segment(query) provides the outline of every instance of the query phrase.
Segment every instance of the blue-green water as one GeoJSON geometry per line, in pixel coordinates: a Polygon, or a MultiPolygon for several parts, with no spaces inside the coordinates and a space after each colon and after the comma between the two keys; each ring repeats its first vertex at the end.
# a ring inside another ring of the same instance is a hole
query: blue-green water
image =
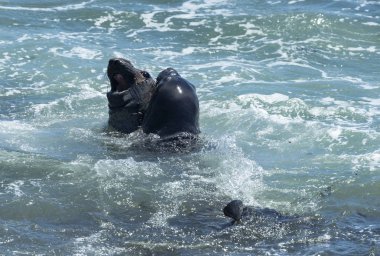
{"type": "Polygon", "coordinates": [[[314,0],[232,1],[204,0],[139,1],[103,0],[78,1],[70,0],[0,0],[0,255],[379,255],[380,248],[380,2],[361,0],[318,1],[314,0]],[[165,153],[136,146],[145,142],[148,136],[139,132],[129,135],[111,134],[104,131],[108,117],[106,95],[109,86],[105,74],[108,59],[115,56],[129,58],[137,67],[148,70],[155,77],[161,69],[171,66],[196,86],[200,102],[200,121],[203,143],[198,150],[186,153],[165,153]],[[230,221],[221,214],[223,206],[232,199],[241,199],[248,205],[273,208],[286,215],[300,215],[303,220],[286,223],[275,221],[251,221],[238,226],[223,228],[230,221]]]}

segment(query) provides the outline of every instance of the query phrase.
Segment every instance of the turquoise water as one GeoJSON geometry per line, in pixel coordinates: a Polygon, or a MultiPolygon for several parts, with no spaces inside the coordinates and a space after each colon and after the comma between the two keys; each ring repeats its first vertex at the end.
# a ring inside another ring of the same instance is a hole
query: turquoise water
{"type": "Polygon", "coordinates": [[[380,248],[380,2],[361,0],[314,1],[310,0],[234,1],[200,0],[142,1],[92,0],[83,2],[71,0],[0,0],[0,255],[379,255],[380,248]],[[110,88],[104,71],[110,57],[123,57],[155,76],[164,68],[171,66],[196,86],[200,102],[200,124],[202,132],[202,142],[199,149],[189,152],[163,152],[139,146],[152,137],[138,132],[128,135],[110,133],[105,130],[108,116],[106,93],[110,88]],[[232,199],[242,199],[246,205],[273,208],[285,215],[303,217],[296,221],[253,220],[238,226],[226,227],[230,220],[223,216],[222,207],[232,199]]]}

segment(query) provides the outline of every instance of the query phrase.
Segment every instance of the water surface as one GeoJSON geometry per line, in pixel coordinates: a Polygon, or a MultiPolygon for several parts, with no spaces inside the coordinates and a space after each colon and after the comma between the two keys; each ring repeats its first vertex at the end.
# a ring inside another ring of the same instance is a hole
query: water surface
{"type": "Polygon", "coordinates": [[[5,255],[340,255],[377,255],[380,250],[380,58],[380,2],[344,0],[328,1],[297,0],[259,1],[176,0],[168,1],[117,1],[0,0],[0,252],[5,255]],[[126,57],[139,68],[148,70],[154,77],[165,67],[173,67],[196,86],[200,102],[200,118],[202,142],[197,149],[189,152],[169,152],[140,147],[149,137],[139,132],[128,135],[109,133],[104,129],[108,119],[106,93],[110,88],[105,73],[108,58],[126,57]],[[286,215],[303,217],[298,221],[285,222],[266,220],[251,221],[239,226],[226,227],[229,221],[220,210],[232,199],[242,199],[246,205],[272,208],[286,215]]]}

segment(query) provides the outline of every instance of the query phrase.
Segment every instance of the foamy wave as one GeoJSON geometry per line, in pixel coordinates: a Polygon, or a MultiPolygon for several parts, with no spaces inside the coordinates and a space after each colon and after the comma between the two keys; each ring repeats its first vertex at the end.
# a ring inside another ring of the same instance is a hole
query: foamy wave
{"type": "Polygon", "coordinates": [[[374,106],[378,106],[376,107],[380,106],[380,99],[378,98],[373,98],[363,97],[360,99],[364,100],[364,102],[368,104],[374,106]]]}
{"type": "Polygon", "coordinates": [[[36,122],[40,127],[45,126],[49,126],[53,124],[63,122],[75,118],[75,117],[88,118],[95,115],[100,117],[107,112],[100,112],[96,109],[93,108],[97,106],[93,100],[99,98],[104,99],[104,93],[97,90],[93,88],[88,84],[83,82],[74,81],[73,84],[65,84],[65,87],[69,88],[71,87],[75,87],[74,91],[75,93],[43,103],[33,104],[28,110],[29,113],[34,116],[36,122]],[[80,89],[79,93],[76,89],[80,89]],[[80,84],[80,87],[77,85],[80,84]]]}
{"type": "Polygon", "coordinates": [[[377,51],[377,50],[376,46],[370,46],[366,48],[362,47],[348,47],[347,50],[353,52],[368,52],[373,53],[377,51]]]}
{"type": "Polygon", "coordinates": [[[74,47],[70,50],[65,50],[62,48],[53,48],[49,49],[49,52],[59,56],[70,58],[78,57],[82,59],[86,59],[90,60],[94,59],[98,59],[98,60],[103,58],[102,52],[98,50],[94,50],[81,47],[74,47]]]}
{"type": "Polygon", "coordinates": [[[26,7],[16,6],[0,6],[0,9],[4,10],[21,11],[43,12],[52,12],[63,11],[76,10],[85,8],[88,4],[95,2],[95,0],[91,0],[89,1],[76,4],[67,5],[55,7],[47,8],[26,7]]]}
{"type": "MultiPolygon", "coordinates": [[[[205,22],[198,23],[194,23],[194,21],[190,21],[191,20],[198,17],[204,17],[204,13],[215,15],[223,14],[225,16],[229,15],[231,12],[227,9],[214,8],[225,5],[228,2],[226,1],[205,0],[196,2],[194,1],[188,1],[184,2],[180,8],[172,8],[162,9],[155,7],[153,11],[148,12],[144,13],[140,16],[142,20],[145,24],[145,28],[147,28],[162,32],[173,31],[191,32],[194,30],[188,27],[176,28],[172,28],[173,24],[173,20],[178,19],[185,20],[189,20],[189,26],[193,26],[196,24],[202,24],[205,22]],[[155,16],[162,13],[176,13],[166,18],[162,21],[158,21],[155,16]],[[179,10],[181,13],[177,14],[179,10]]],[[[144,32],[147,29],[143,29],[136,33],[144,32]]]]}
{"type": "Polygon", "coordinates": [[[25,195],[21,188],[24,184],[24,181],[20,180],[15,181],[7,185],[5,190],[7,194],[8,193],[14,195],[16,197],[21,197],[25,195]]]}
{"type": "MultiPolygon", "coordinates": [[[[179,15],[176,15],[165,19],[163,23],[157,22],[159,21],[154,20],[154,17],[157,13],[161,13],[161,11],[154,11],[147,13],[141,14],[141,17],[144,23],[145,23],[145,27],[149,28],[153,28],[153,29],[161,32],[176,31],[189,32],[193,31],[193,29],[187,28],[170,28],[171,24],[170,20],[176,16],[179,16],[179,15]]],[[[181,15],[180,14],[180,18],[188,18],[188,19],[192,18],[192,17],[191,13],[187,15],[181,15]]],[[[139,31],[142,32],[144,31],[139,31]]]]}
{"type": "Polygon", "coordinates": [[[106,22],[110,22],[115,20],[115,17],[110,14],[105,15],[107,16],[103,16],[99,18],[94,21],[95,26],[99,27],[103,25],[102,24],[106,22]]]}
{"type": "Polygon", "coordinates": [[[364,24],[362,25],[373,26],[380,26],[380,24],[375,22],[365,22],[361,24],[364,24]]]}
{"type": "Polygon", "coordinates": [[[246,29],[246,32],[244,36],[251,36],[253,35],[266,36],[267,34],[263,32],[261,28],[249,22],[248,22],[244,24],[239,24],[239,27],[242,27],[246,29]]]}
{"type": "Polygon", "coordinates": [[[332,128],[328,130],[327,129],[327,133],[332,139],[336,140],[339,140],[340,135],[341,136],[343,129],[340,127],[334,127],[336,128],[332,128]]]}
{"type": "Polygon", "coordinates": [[[353,169],[356,171],[360,171],[367,170],[373,172],[379,172],[380,170],[380,150],[376,150],[376,151],[364,154],[354,155],[347,155],[347,154],[339,156],[339,158],[345,161],[349,161],[353,165],[353,169]]]}
{"type": "Polygon", "coordinates": [[[22,90],[17,89],[7,88],[4,89],[5,92],[0,93],[0,96],[11,96],[23,93],[20,91],[22,90]]]}
{"type": "Polygon", "coordinates": [[[21,122],[21,121],[16,120],[14,121],[0,121],[0,135],[1,133],[12,134],[17,134],[34,131],[36,130],[36,128],[30,124],[21,122]]]}
{"type": "Polygon", "coordinates": [[[154,55],[159,57],[160,58],[170,59],[171,60],[180,57],[188,55],[190,55],[202,48],[189,47],[185,47],[187,48],[183,48],[180,52],[176,51],[172,51],[159,49],[153,51],[154,55]]]}
{"type": "Polygon", "coordinates": [[[289,100],[289,96],[278,93],[275,93],[270,95],[256,94],[248,94],[242,95],[238,97],[239,100],[244,103],[248,103],[252,101],[253,100],[258,99],[265,102],[272,104],[274,103],[287,101],[289,100]]]}
{"type": "Polygon", "coordinates": [[[298,3],[303,2],[306,0],[292,0],[287,3],[290,5],[298,3]]]}

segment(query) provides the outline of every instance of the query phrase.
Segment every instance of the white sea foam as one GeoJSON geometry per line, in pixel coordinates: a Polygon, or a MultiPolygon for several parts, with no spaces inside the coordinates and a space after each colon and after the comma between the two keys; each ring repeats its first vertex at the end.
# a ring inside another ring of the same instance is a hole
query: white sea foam
{"type": "Polygon", "coordinates": [[[266,35],[262,30],[261,28],[249,22],[248,22],[244,24],[239,24],[239,27],[242,27],[246,29],[246,33],[245,36],[250,36],[255,35],[264,36],[266,35]]]}
{"type": "Polygon", "coordinates": [[[329,105],[334,103],[335,101],[335,99],[331,97],[327,97],[323,98],[319,101],[322,103],[326,105],[329,105]]]}
{"type": "Polygon", "coordinates": [[[205,26],[203,25],[207,24],[207,20],[205,19],[203,19],[199,21],[191,21],[189,24],[189,26],[197,26],[195,27],[200,26],[205,26]]]}
{"type": "MultiPolygon", "coordinates": [[[[228,9],[219,9],[214,7],[218,6],[223,5],[227,3],[227,1],[204,0],[203,2],[185,1],[179,9],[182,13],[178,14],[178,8],[169,8],[161,9],[157,7],[152,11],[141,14],[141,18],[144,23],[146,28],[150,28],[161,32],[174,31],[190,32],[194,30],[188,27],[182,28],[171,28],[174,19],[189,20],[199,17],[204,17],[204,14],[200,13],[205,12],[216,15],[221,14],[226,16],[230,13],[228,9]],[[157,21],[154,17],[158,14],[163,12],[168,13],[177,13],[164,19],[164,21],[162,22],[157,21]]],[[[203,25],[206,21],[206,20],[198,22],[190,21],[189,24],[190,26],[203,25]]],[[[140,30],[141,33],[144,30],[140,30]]]]}
{"type": "Polygon", "coordinates": [[[13,120],[15,121],[0,121],[0,134],[4,133],[7,134],[13,134],[28,133],[36,130],[36,128],[30,124],[22,122],[18,120],[13,120]]]}
{"type": "Polygon", "coordinates": [[[334,127],[336,128],[332,128],[328,130],[327,131],[328,135],[333,139],[335,140],[339,140],[340,135],[341,137],[342,131],[343,131],[341,127],[334,127]]]}
{"type": "Polygon", "coordinates": [[[6,192],[11,194],[17,197],[21,197],[25,195],[21,188],[24,184],[24,181],[20,180],[17,180],[7,185],[6,190],[6,192]]]}
{"type": "Polygon", "coordinates": [[[330,44],[327,44],[327,47],[330,49],[332,49],[336,51],[341,51],[345,48],[344,47],[343,45],[336,45],[334,46],[330,44]]]}
{"type": "Polygon", "coordinates": [[[289,101],[289,96],[278,93],[274,93],[274,94],[267,95],[259,94],[247,94],[239,96],[238,99],[243,102],[246,103],[253,100],[258,99],[265,102],[272,104],[279,102],[289,101]]]}
{"type": "Polygon", "coordinates": [[[215,80],[213,80],[213,84],[217,85],[225,83],[235,83],[233,84],[240,82],[238,81],[244,80],[235,72],[221,76],[219,79],[215,80]]]}
{"type": "Polygon", "coordinates": [[[328,76],[326,73],[325,76],[323,76],[326,80],[331,82],[342,81],[351,83],[361,87],[362,88],[368,90],[376,89],[380,87],[380,85],[375,83],[375,84],[363,81],[362,78],[358,77],[347,76],[335,77],[328,76]]]}
{"type": "Polygon", "coordinates": [[[375,22],[365,22],[361,24],[364,24],[362,25],[373,26],[380,26],[380,24],[375,22]]]}
{"type": "Polygon", "coordinates": [[[21,43],[22,42],[27,41],[25,40],[30,40],[34,39],[31,35],[27,34],[23,34],[23,35],[16,40],[16,41],[21,43]]]}
{"type": "MultiPolygon", "coordinates": [[[[173,31],[176,29],[171,29],[170,27],[171,25],[170,20],[168,17],[163,23],[157,22],[154,18],[154,16],[159,13],[161,13],[161,11],[151,11],[153,12],[145,13],[141,14],[141,17],[144,23],[146,28],[151,28],[153,29],[162,32],[173,31]]],[[[182,29],[178,29],[175,31],[192,31],[192,29],[186,29],[180,28],[182,29]]]]}
{"type": "Polygon", "coordinates": [[[376,46],[370,46],[366,48],[362,47],[348,47],[347,49],[348,51],[357,52],[363,52],[361,51],[373,53],[377,51],[377,50],[376,46]]]}
{"type": "Polygon", "coordinates": [[[184,48],[179,51],[173,51],[161,49],[158,49],[152,50],[155,56],[160,56],[159,58],[169,59],[171,60],[180,57],[193,54],[195,52],[204,51],[204,49],[203,48],[191,47],[187,47],[185,48],[184,48]]]}
{"type": "Polygon", "coordinates": [[[303,2],[306,0],[292,0],[287,3],[291,5],[293,4],[300,3],[298,2],[303,2]]]}
{"type": "Polygon", "coordinates": [[[355,155],[350,155],[346,154],[339,156],[340,159],[351,162],[354,170],[368,170],[372,172],[379,172],[380,170],[380,150],[376,150],[376,151],[363,154],[355,155]]]}
{"type": "Polygon", "coordinates": [[[4,93],[0,93],[0,96],[11,96],[23,93],[21,92],[22,91],[18,89],[6,88],[5,88],[5,92],[4,93]]]}
{"type": "Polygon", "coordinates": [[[368,158],[370,163],[369,164],[370,171],[375,171],[379,172],[380,170],[380,151],[376,151],[372,153],[371,153],[368,158]]]}
{"type": "Polygon", "coordinates": [[[82,59],[90,59],[88,60],[95,59],[102,59],[102,55],[101,51],[97,50],[89,49],[77,46],[78,47],[74,47],[70,50],[65,50],[62,48],[53,48],[49,49],[49,52],[59,56],[70,58],[78,57],[82,59]]]}
{"type": "Polygon", "coordinates": [[[52,12],[63,11],[76,10],[85,8],[88,4],[95,2],[95,0],[91,0],[89,1],[76,4],[66,5],[62,6],[42,8],[32,7],[12,6],[0,6],[0,9],[4,10],[23,11],[42,12],[52,12]]]}
{"type": "Polygon", "coordinates": [[[106,14],[108,15],[100,17],[94,21],[95,26],[99,27],[103,25],[102,24],[106,22],[110,22],[114,20],[116,18],[112,15],[110,14],[106,14]]]}
{"type": "Polygon", "coordinates": [[[378,98],[373,98],[363,97],[360,99],[365,100],[363,101],[371,105],[376,106],[380,106],[380,99],[378,98]]]}

